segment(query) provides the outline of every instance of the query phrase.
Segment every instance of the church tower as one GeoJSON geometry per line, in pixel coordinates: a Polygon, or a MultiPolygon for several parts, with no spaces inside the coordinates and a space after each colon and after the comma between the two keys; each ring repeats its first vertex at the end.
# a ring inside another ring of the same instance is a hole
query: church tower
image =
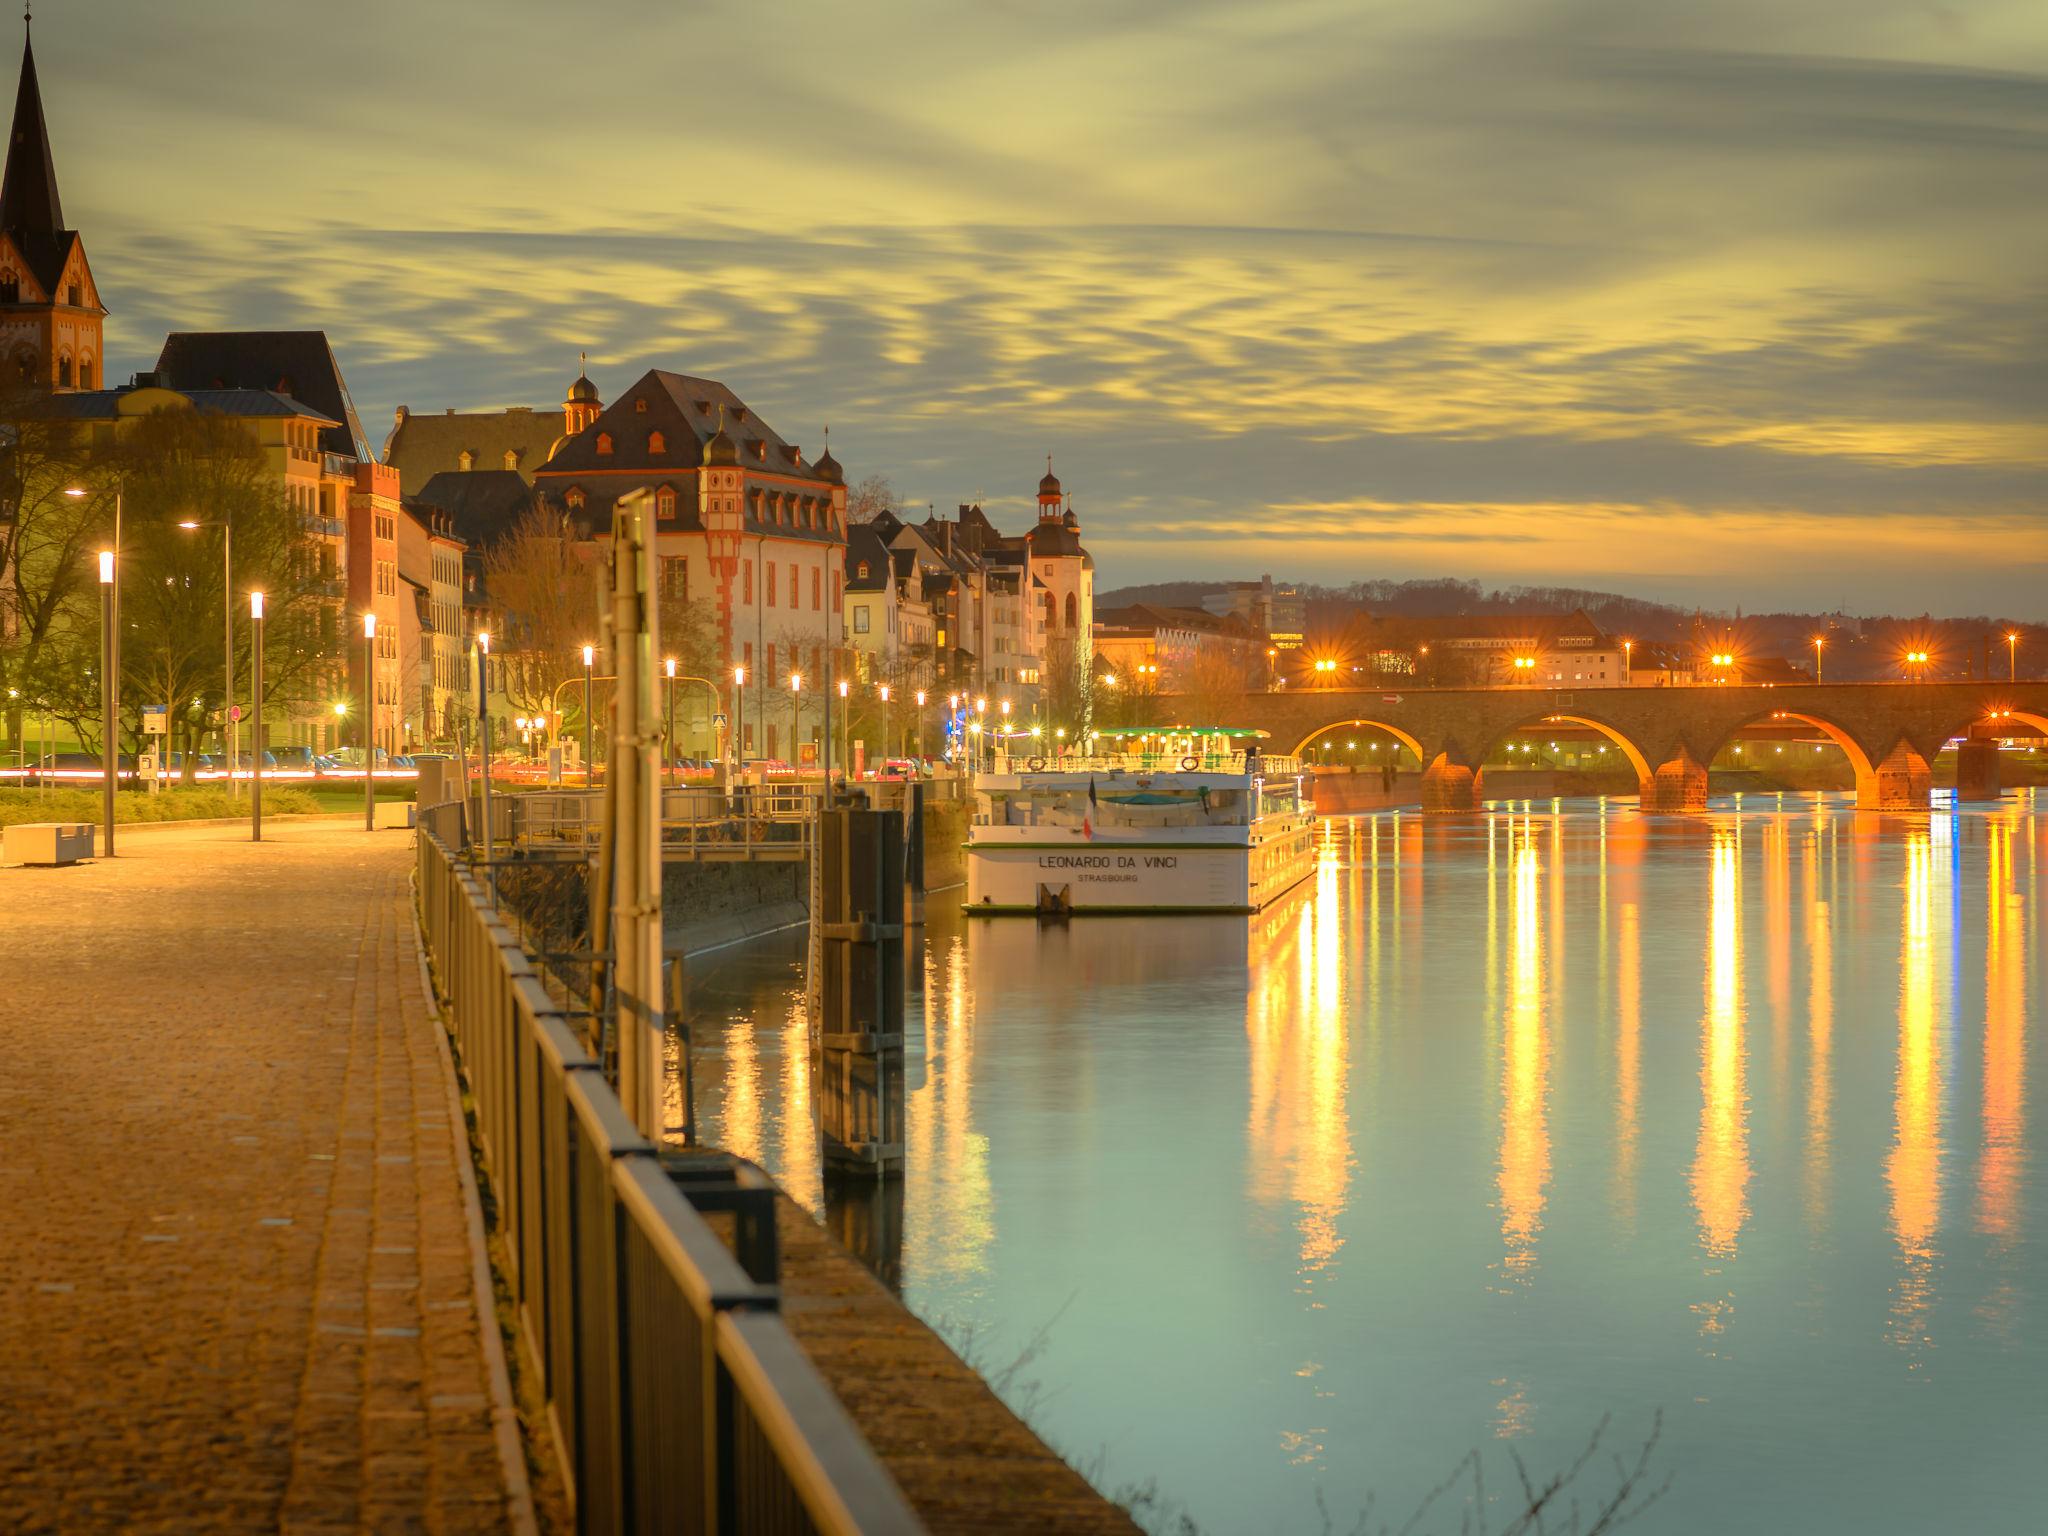
{"type": "Polygon", "coordinates": [[[104,313],[78,233],[65,227],[31,42],[26,40],[0,199],[0,387],[51,390],[104,388],[102,330],[104,313]]]}

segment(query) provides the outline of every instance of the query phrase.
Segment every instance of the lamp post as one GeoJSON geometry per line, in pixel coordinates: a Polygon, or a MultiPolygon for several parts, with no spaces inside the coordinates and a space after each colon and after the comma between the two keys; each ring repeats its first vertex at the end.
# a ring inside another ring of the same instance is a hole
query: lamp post
{"type": "MultiPolygon", "coordinates": [[[[847,679],[842,678],[837,681],[837,691],[840,701],[841,760],[842,777],[846,777],[851,766],[849,684],[847,679]]],[[[830,777],[830,736],[831,732],[830,703],[828,697],[826,729],[827,735],[826,749],[828,786],[830,777]]]]}
{"type": "Polygon", "coordinates": [[[1624,669],[1623,686],[1632,686],[1632,639],[1623,640],[1624,650],[1624,669]]]}
{"type": "MultiPolygon", "coordinates": [[[[491,784],[490,743],[490,725],[488,707],[488,661],[490,638],[488,631],[479,631],[477,635],[477,655],[476,682],[480,747],[482,847],[487,861],[491,850],[490,788],[491,784]]],[[[495,898],[495,881],[493,873],[492,890],[495,898]]]]}
{"type": "Polygon", "coordinates": [[[791,750],[795,756],[800,757],[800,753],[797,749],[797,738],[800,725],[800,716],[799,709],[802,677],[800,672],[792,672],[789,679],[792,703],[791,750]]]}
{"type": "Polygon", "coordinates": [[[1818,686],[1822,681],[1824,636],[1815,636],[1812,643],[1815,651],[1816,665],[1815,681],[1818,686]]]}
{"type": "Polygon", "coordinates": [[[889,707],[892,695],[891,687],[887,684],[881,684],[878,691],[883,706],[882,729],[882,758],[885,766],[890,757],[890,712],[889,707]]]}
{"type": "Polygon", "coordinates": [[[263,693],[263,647],[264,593],[258,589],[250,593],[252,633],[252,776],[251,841],[262,841],[263,693]]]}
{"type": "Polygon", "coordinates": [[[115,554],[112,549],[100,551],[98,564],[102,612],[103,821],[104,855],[111,858],[115,851],[115,790],[117,774],[117,745],[118,682],[115,672],[116,623],[115,554]]]}
{"type": "Polygon", "coordinates": [[[674,657],[665,658],[666,690],[666,700],[664,734],[664,757],[671,765],[668,776],[673,785],[673,760],[674,694],[677,662],[674,657]]]}
{"type": "Polygon", "coordinates": [[[2017,631],[2011,631],[2004,637],[2008,646],[2009,654],[2009,681],[2016,682],[2016,647],[2018,636],[2017,631]]]}
{"type": "Polygon", "coordinates": [[[917,707],[916,722],[916,758],[921,762],[924,756],[923,742],[924,738],[923,717],[927,699],[926,690],[920,689],[915,692],[915,702],[917,707]]]}
{"type": "MultiPolygon", "coordinates": [[[[112,651],[112,671],[117,679],[120,671],[120,639],[118,618],[120,605],[120,580],[118,559],[122,546],[122,524],[124,481],[117,476],[112,546],[108,553],[115,558],[112,599],[115,617],[112,651]]],[[[86,498],[91,493],[86,487],[73,486],[64,488],[63,495],[74,500],[86,498]]]]}
{"type": "Polygon", "coordinates": [[[975,726],[975,734],[980,738],[976,745],[981,749],[973,754],[977,770],[982,767],[982,757],[989,747],[989,739],[985,723],[987,707],[987,699],[983,697],[975,700],[976,721],[975,726]]]}
{"type": "Polygon", "coordinates": [[[744,709],[744,685],[746,678],[745,666],[736,666],[733,671],[734,689],[734,738],[733,763],[736,771],[743,771],[745,750],[743,713],[744,709]]]}
{"type": "Polygon", "coordinates": [[[374,688],[376,616],[373,611],[365,611],[363,618],[364,651],[363,710],[359,739],[362,744],[365,787],[365,831],[374,831],[374,688]]]}
{"type": "Polygon", "coordinates": [[[583,751],[586,789],[594,785],[593,733],[592,712],[592,687],[594,656],[594,646],[587,644],[582,647],[582,656],[584,672],[583,707],[583,751]]]}
{"type": "Polygon", "coordinates": [[[1005,699],[1000,701],[999,708],[1002,719],[1002,726],[1001,733],[1003,746],[1006,753],[1009,742],[1009,725],[1012,708],[1011,700],[1005,699]]]}
{"type": "Polygon", "coordinates": [[[233,668],[231,522],[225,518],[217,520],[183,520],[176,525],[187,532],[217,526],[223,531],[224,609],[224,659],[223,732],[226,749],[230,794],[233,796],[237,763],[237,732],[233,717],[234,703],[233,668]]]}

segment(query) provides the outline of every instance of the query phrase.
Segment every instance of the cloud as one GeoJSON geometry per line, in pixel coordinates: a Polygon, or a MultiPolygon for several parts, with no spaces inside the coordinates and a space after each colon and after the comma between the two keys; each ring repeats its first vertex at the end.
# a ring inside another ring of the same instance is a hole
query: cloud
{"type": "Polygon", "coordinates": [[[2043,472],[2048,469],[2048,205],[2048,15],[1982,2],[1932,9],[1883,0],[1625,9],[1586,0],[1447,0],[1417,5],[1072,3],[977,8],[920,0],[829,10],[763,0],[740,29],[700,6],[618,3],[568,28],[539,0],[421,7],[366,0],[345,43],[364,63],[329,92],[269,66],[310,12],[222,0],[199,21],[112,0],[121,49],[45,27],[37,38],[64,184],[112,306],[112,359],[145,367],[169,328],[317,324],[332,334],[374,436],[391,408],[554,403],[584,349],[608,393],[654,364],[724,377],[793,438],[814,444],[825,422],[852,472],[884,471],[919,502],[988,497],[1020,517],[1047,449],[1077,493],[1106,581],[1220,572],[1477,573],[1614,586],[1625,578],[1720,606],[1788,593],[1821,569],[1866,604],[2040,613],[2043,472]]]}

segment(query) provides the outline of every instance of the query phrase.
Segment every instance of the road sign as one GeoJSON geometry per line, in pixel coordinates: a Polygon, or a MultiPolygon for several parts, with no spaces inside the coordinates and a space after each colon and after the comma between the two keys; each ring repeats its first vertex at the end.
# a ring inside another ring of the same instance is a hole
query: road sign
{"type": "Polygon", "coordinates": [[[712,720],[714,727],[722,727],[726,725],[728,721],[728,717],[723,711],[713,713],[712,720]]]}
{"type": "Polygon", "coordinates": [[[168,735],[168,722],[167,707],[162,705],[143,705],[142,710],[143,727],[145,734],[156,735],[168,735]]]}
{"type": "Polygon", "coordinates": [[[238,704],[229,707],[229,718],[231,722],[238,722],[242,716],[242,712],[238,704]]]}

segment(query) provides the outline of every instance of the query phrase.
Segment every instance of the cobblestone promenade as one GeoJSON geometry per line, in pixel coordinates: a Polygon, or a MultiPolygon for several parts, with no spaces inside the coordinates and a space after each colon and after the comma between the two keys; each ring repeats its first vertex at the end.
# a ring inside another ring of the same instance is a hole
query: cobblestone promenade
{"type": "Polygon", "coordinates": [[[457,1159],[463,1152],[422,987],[408,911],[409,836],[341,823],[277,823],[256,846],[237,828],[123,831],[119,859],[66,870],[2,869],[0,1194],[0,1530],[500,1530],[513,1523],[472,1282],[473,1254],[457,1159]]]}

